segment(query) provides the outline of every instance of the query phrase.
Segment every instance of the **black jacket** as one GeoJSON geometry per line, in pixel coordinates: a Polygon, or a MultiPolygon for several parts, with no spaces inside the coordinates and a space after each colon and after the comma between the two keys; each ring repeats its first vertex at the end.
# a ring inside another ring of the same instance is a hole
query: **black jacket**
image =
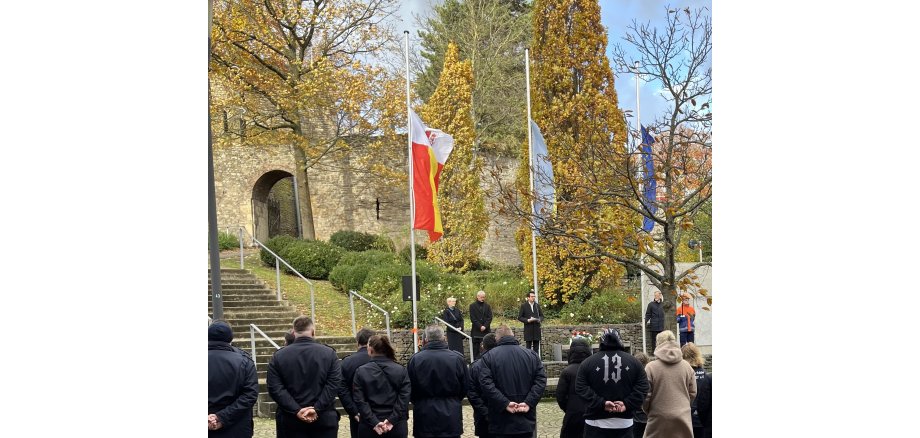
{"type": "Polygon", "coordinates": [[[369,362],[357,369],[354,375],[354,401],[361,416],[361,423],[371,428],[375,427],[380,421],[387,420],[394,425],[408,419],[408,408],[410,400],[411,385],[406,368],[383,356],[371,358],[369,362]]]}
{"type": "Polygon", "coordinates": [[[584,422],[585,403],[575,392],[575,383],[579,366],[586,358],[592,355],[591,349],[587,344],[575,343],[571,346],[569,353],[569,364],[562,372],[559,379],[556,394],[557,403],[565,413],[559,438],[583,438],[584,422]]]}
{"type": "Polygon", "coordinates": [[[646,328],[651,331],[655,331],[659,332],[664,330],[664,326],[665,318],[662,303],[654,301],[648,302],[645,318],[646,328]]]}
{"type": "Polygon", "coordinates": [[[528,300],[521,304],[518,320],[524,324],[524,341],[539,341],[541,338],[541,323],[543,319],[543,313],[538,303],[534,302],[534,309],[532,312],[528,300]],[[538,319],[533,322],[528,322],[529,317],[534,317],[538,319]]]}
{"type": "Polygon", "coordinates": [[[696,400],[696,412],[698,412],[699,418],[703,427],[703,438],[712,438],[712,375],[707,373],[704,379],[700,380],[697,387],[698,389],[696,400]]]}
{"type": "Polygon", "coordinates": [[[481,338],[492,331],[490,327],[493,317],[492,311],[489,304],[485,302],[481,302],[477,300],[470,304],[469,309],[469,315],[471,323],[471,337],[476,338],[481,338]],[[481,326],[485,326],[487,328],[483,331],[479,330],[481,326]]]}
{"type": "Polygon", "coordinates": [[[339,416],[335,409],[335,398],[342,385],[342,376],[340,362],[336,355],[335,350],[308,337],[299,337],[291,344],[277,351],[269,362],[267,377],[268,392],[273,400],[277,403],[276,424],[280,436],[290,433],[307,433],[311,430],[338,426],[339,416]],[[300,408],[313,406],[319,417],[315,423],[304,423],[295,417],[300,408]]]}
{"type": "Polygon", "coordinates": [[[691,412],[692,426],[696,428],[704,427],[703,426],[698,410],[698,402],[700,398],[700,385],[702,385],[703,381],[708,379],[708,376],[704,368],[701,367],[697,368],[693,368],[695,375],[697,387],[697,395],[691,402],[691,412]]]}
{"type": "Polygon", "coordinates": [[[428,343],[423,349],[411,357],[408,366],[408,373],[411,383],[411,399],[415,414],[413,418],[413,436],[418,437],[454,437],[462,435],[463,431],[461,401],[467,394],[467,385],[469,372],[462,355],[450,349],[444,341],[434,341],[428,343]]]}
{"type": "Polygon", "coordinates": [[[536,422],[536,407],[546,388],[546,377],[543,364],[534,351],[522,348],[516,338],[506,335],[500,339],[496,346],[485,353],[481,358],[483,365],[480,375],[481,395],[489,409],[488,417],[490,434],[499,435],[533,433],[536,422]],[[510,402],[527,403],[531,409],[526,413],[509,413],[506,409],[510,402]]]}
{"type": "Polygon", "coordinates": [[[480,358],[470,365],[469,378],[467,385],[468,389],[467,397],[473,410],[474,422],[474,435],[479,436],[484,436],[488,435],[488,408],[481,396],[481,390],[479,385],[481,372],[483,365],[482,359],[480,358]]]}
{"type": "MultiPolygon", "coordinates": [[[[462,331],[464,328],[464,318],[462,313],[456,306],[452,309],[449,307],[445,308],[442,315],[442,319],[450,325],[462,331]]],[[[463,335],[451,329],[446,329],[445,332],[451,349],[462,353],[463,347],[463,335]]]]}
{"type": "Polygon", "coordinates": [[[339,398],[345,411],[352,418],[359,413],[357,408],[353,399],[353,383],[356,370],[363,365],[370,361],[370,357],[367,353],[367,346],[359,348],[357,352],[343,359],[341,363],[341,370],[343,378],[343,384],[339,392],[339,398]]]}
{"type": "Polygon", "coordinates": [[[258,398],[258,383],[255,365],[249,355],[226,342],[208,341],[208,395],[209,399],[208,414],[215,414],[223,425],[221,429],[209,432],[209,437],[241,437],[252,438],[253,431],[252,409],[258,398]]]}
{"type": "Polygon", "coordinates": [[[584,361],[579,367],[576,379],[576,392],[586,404],[585,419],[595,419],[618,418],[632,419],[636,409],[641,409],[642,404],[650,388],[644,368],[634,357],[623,351],[603,350],[596,353],[584,361]],[[605,401],[623,401],[626,407],[626,411],[621,413],[609,412],[604,411],[605,401]]]}

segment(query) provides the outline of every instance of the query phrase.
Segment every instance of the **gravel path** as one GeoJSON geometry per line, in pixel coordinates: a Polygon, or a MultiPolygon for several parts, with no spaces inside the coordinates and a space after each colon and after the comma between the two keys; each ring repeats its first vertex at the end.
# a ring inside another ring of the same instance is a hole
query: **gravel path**
{"type": "MultiPolygon", "coordinates": [[[[559,408],[554,399],[543,399],[537,406],[537,432],[539,438],[558,438],[562,423],[563,413],[559,408]]],[[[276,438],[274,418],[257,418],[255,420],[255,429],[254,438],[276,438]]],[[[473,438],[472,408],[464,404],[463,409],[464,431],[463,438],[473,438]]],[[[343,416],[339,424],[338,438],[350,438],[349,429],[349,422],[343,416]]],[[[412,411],[409,412],[409,436],[412,437],[412,411]]]]}

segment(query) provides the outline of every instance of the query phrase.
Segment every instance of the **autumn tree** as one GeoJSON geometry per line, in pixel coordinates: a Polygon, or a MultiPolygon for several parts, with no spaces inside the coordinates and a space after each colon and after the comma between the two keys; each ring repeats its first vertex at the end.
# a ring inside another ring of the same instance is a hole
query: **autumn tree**
{"type": "Polygon", "coordinates": [[[471,62],[473,70],[472,115],[477,136],[475,146],[477,150],[492,151],[512,155],[517,153],[517,145],[526,138],[526,125],[521,116],[525,111],[523,53],[531,38],[529,5],[524,0],[447,0],[433,7],[431,15],[422,20],[420,32],[421,58],[416,64],[418,93],[427,102],[438,85],[448,44],[452,42],[457,45],[461,57],[471,62]]]}
{"type": "MultiPolygon", "coordinates": [[[[533,118],[542,131],[547,143],[549,158],[553,166],[556,203],[556,213],[541,228],[552,228],[553,233],[542,232],[537,244],[537,262],[542,296],[552,304],[562,304],[579,295],[585,296],[622,274],[623,268],[615,259],[592,257],[595,251],[590,244],[566,238],[569,234],[603,236],[608,243],[607,251],[624,256],[621,243],[632,218],[629,213],[604,205],[587,208],[592,189],[589,185],[620,186],[627,183],[611,167],[606,154],[597,154],[599,150],[623,151],[628,136],[624,116],[618,108],[613,75],[606,56],[606,31],[600,22],[600,10],[596,0],[537,0],[533,7],[533,47],[531,67],[531,94],[533,118]]],[[[531,237],[530,228],[535,222],[529,207],[528,155],[525,142],[516,189],[503,191],[502,202],[505,212],[511,210],[525,221],[517,236],[526,272],[532,276],[531,237]]]]}
{"type": "Polygon", "coordinates": [[[212,32],[212,55],[208,77],[215,91],[212,112],[216,124],[226,119],[226,111],[232,111],[240,124],[236,132],[248,145],[291,145],[297,161],[297,178],[302,209],[302,228],[306,237],[315,239],[307,171],[329,155],[348,151],[347,136],[365,136],[379,131],[378,123],[385,107],[388,84],[398,79],[371,61],[373,55],[397,48],[394,31],[385,23],[396,7],[396,0],[310,0],[216,0],[212,32]]]}
{"type": "Polygon", "coordinates": [[[457,46],[449,43],[437,88],[420,111],[420,115],[428,125],[452,135],[455,141],[454,148],[442,171],[438,197],[444,230],[443,236],[429,247],[428,259],[455,272],[463,272],[470,269],[478,259],[479,253],[488,225],[480,179],[482,170],[481,160],[474,157],[472,148],[475,135],[471,113],[473,81],[472,65],[469,60],[460,61],[457,46]]]}

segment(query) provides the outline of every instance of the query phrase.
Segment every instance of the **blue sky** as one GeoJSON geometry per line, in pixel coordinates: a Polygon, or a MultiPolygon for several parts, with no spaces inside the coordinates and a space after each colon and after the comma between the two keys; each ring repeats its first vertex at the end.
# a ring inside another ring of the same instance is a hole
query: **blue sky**
{"type": "MultiPolygon", "coordinates": [[[[627,27],[635,20],[641,23],[650,22],[653,26],[657,23],[662,23],[666,13],[666,6],[676,9],[706,7],[712,10],[712,0],[679,0],[675,1],[655,0],[600,0],[602,24],[608,29],[608,58],[612,56],[613,48],[618,43],[628,47],[622,39],[627,27]]],[[[661,88],[660,84],[640,81],[640,99],[643,124],[647,124],[655,116],[659,115],[666,110],[666,102],[658,93],[661,88]]],[[[402,23],[396,25],[399,32],[407,29],[415,36],[415,19],[405,20],[413,14],[424,15],[431,9],[431,4],[440,2],[440,0],[404,0],[401,6],[402,23]]],[[[618,75],[614,81],[621,109],[636,111],[636,91],[634,74],[618,75]]],[[[635,119],[631,118],[629,123],[634,124],[635,119]]],[[[410,46],[410,50],[418,49],[410,46]]]]}

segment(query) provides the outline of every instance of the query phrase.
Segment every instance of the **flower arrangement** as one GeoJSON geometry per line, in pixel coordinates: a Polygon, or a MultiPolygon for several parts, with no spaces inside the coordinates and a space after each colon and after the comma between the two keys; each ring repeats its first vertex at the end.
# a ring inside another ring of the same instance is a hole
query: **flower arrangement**
{"type": "Polygon", "coordinates": [[[587,341],[589,345],[593,345],[595,341],[595,338],[593,334],[587,331],[573,330],[572,332],[572,336],[570,340],[570,345],[574,340],[579,338],[583,339],[587,341]]]}

